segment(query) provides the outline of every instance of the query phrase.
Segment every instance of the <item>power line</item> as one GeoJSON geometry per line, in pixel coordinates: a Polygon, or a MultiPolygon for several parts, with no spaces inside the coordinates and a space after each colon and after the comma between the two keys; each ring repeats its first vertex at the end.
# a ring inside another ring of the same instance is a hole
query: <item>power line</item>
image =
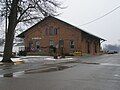
{"type": "Polygon", "coordinates": [[[120,5],[117,7],[105,14],[100,17],[97,18],[93,20],[88,22],[81,25],[79,26],[85,26],[86,25],[94,22],[110,14],[116,10],[120,8],[120,5]]]}

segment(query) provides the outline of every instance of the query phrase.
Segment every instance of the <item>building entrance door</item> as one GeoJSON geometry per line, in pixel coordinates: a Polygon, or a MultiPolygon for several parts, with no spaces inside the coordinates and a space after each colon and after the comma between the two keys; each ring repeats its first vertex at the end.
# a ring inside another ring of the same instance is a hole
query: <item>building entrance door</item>
{"type": "Polygon", "coordinates": [[[90,42],[87,42],[87,53],[90,54],[90,42]]]}

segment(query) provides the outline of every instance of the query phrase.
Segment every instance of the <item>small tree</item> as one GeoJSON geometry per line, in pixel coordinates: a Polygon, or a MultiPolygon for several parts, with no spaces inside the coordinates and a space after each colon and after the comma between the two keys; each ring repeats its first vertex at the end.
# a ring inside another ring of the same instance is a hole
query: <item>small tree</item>
{"type": "Polygon", "coordinates": [[[15,30],[18,25],[19,24],[24,23],[24,24],[38,21],[39,19],[39,21],[43,19],[43,18],[49,16],[49,15],[53,16],[58,14],[57,13],[56,11],[59,7],[60,9],[61,3],[55,0],[1,0],[0,3],[1,7],[0,5],[0,13],[3,18],[6,18],[6,24],[7,28],[6,26],[5,37],[5,42],[4,53],[2,62],[12,62],[11,58],[12,54],[13,43],[15,32],[15,30]]]}

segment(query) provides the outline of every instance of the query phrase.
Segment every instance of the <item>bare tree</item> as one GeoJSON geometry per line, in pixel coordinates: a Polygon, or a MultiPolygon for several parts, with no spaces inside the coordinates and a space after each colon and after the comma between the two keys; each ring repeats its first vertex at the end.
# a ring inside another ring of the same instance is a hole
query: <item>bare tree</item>
{"type": "Polygon", "coordinates": [[[1,17],[6,18],[6,25],[5,38],[5,42],[4,53],[2,62],[12,62],[11,58],[12,56],[13,40],[14,40],[15,30],[18,25],[18,24],[23,23],[25,24],[28,23],[34,22],[38,20],[40,21],[41,20],[45,17],[50,16],[48,15],[55,16],[53,15],[58,15],[57,10],[59,8],[61,8],[61,3],[55,0],[1,0],[0,3],[1,7],[0,5],[0,13],[1,17]]]}

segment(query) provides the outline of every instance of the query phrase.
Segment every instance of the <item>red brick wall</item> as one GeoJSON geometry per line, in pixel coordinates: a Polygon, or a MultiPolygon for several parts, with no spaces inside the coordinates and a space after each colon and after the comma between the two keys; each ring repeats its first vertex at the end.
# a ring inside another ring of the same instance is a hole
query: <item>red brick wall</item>
{"type": "MultiPolygon", "coordinates": [[[[30,29],[25,33],[25,47],[29,47],[29,42],[32,42],[34,37],[35,38],[37,37],[42,39],[39,39],[40,43],[40,46],[43,47],[43,51],[46,51],[44,52],[49,53],[49,45],[50,47],[49,42],[50,40],[54,40],[54,41],[56,45],[58,44],[60,39],[63,39],[64,41],[64,53],[68,53],[76,51],[79,51],[83,53],[87,53],[87,46],[86,39],[87,41],[86,37],[82,37],[85,35],[82,35],[81,31],[77,28],[65,23],[60,21],[53,18],[46,18],[48,19],[44,20],[40,23],[36,25],[30,29]],[[51,36],[48,34],[47,36],[45,32],[46,28],[51,27],[52,25],[53,27],[58,29],[58,34],[53,36],[51,36]],[[75,43],[75,48],[73,49],[70,48],[70,40],[73,40],[75,43]]],[[[90,47],[90,53],[93,54],[94,52],[93,48],[94,48],[93,42],[92,41],[90,47]]],[[[99,53],[99,46],[97,46],[97,50],[99,53]]]]}

